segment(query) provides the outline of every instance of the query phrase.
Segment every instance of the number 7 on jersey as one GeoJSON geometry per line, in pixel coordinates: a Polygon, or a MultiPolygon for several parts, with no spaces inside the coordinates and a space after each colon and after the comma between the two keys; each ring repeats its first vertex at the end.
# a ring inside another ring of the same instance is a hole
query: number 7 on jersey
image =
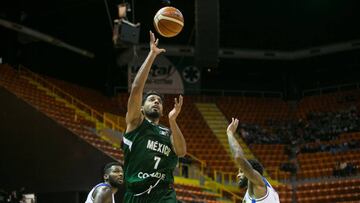
{"type": "Polygon", "coordinates": [[[154,168],[155,169],[157,169],[160,162],[161,158],[157,156],[154,156],[155,163],[154,168]]]}

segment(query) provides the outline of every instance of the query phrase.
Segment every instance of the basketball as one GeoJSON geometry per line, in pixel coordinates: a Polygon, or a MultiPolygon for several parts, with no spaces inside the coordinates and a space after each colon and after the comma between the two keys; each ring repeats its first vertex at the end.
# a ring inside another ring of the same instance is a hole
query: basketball
{"type": "Polygon", "coordinates": [[[154,17],[154,19],[153,23],[156,30],[161,36],[168,37],[173,37],[179,34],[181,31],[184,25],[184,21],[182,13],[177,9],[174,7],[167,6],[162,8],[158,11],[154,17]]]}

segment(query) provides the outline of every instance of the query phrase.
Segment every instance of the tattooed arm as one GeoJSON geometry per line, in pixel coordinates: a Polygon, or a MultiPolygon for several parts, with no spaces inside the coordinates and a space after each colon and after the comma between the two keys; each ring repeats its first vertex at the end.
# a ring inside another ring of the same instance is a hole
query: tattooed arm
{"type": "Polygon", "coordinates": [[[230,148],[235,160],[235,162],[239,168],[240,168],[251,183],[257,186],[265,186],[265,184],[262,178],[262,175],[252,168],[251,164],[248,162],[244,155],[243,150],[240,145],[235,138],[234,135],[238,126],[239,120],[237,119],[232,118],[232,122],[229,125],[227,129],[227,134],[230,147],[230,148]]]}

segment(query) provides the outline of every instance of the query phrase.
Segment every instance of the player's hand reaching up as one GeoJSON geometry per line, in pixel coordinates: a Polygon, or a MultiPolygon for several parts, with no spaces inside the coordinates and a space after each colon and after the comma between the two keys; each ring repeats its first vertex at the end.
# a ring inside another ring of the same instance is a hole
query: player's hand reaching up
{"type": "Polygon", "coordinates": [[[179,97],[179,99],[175,98],[174,101],[175,101],[174,108],[169,112],[169,116],[168,114],[170,120],[176,120],[176,119],[179,114],[180,113],[183,102],[183,98],[181,94],[179,97]]]}
{"type": "Polygon", "coordinates": [[[157,55],[161,53],[166,51],[166,50],[162,48],[158,48],[157,46],[158,46],[159,39],[157,38],[156,40],[154,33],[151,31],[149,31],[150,35],[150,51],[156,54],[157,55]]]}
{"type": "Polygon", "coordinates": [[[236,119],[232,118],[232,121],[229,125],[227,129],[227,133],[229,134],[230,132],[233,136],[234,135],[238,126],[239,120],[235,118],[236,119]]]}

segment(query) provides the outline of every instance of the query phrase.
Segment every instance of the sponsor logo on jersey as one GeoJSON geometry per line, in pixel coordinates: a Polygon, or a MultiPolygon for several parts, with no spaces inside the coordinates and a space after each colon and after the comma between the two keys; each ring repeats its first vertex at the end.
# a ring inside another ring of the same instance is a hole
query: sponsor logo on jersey
{"type": "Polygon", "coordinates": [[[169,156],[170,152],[171,152],[171,148],[168,146],[157,141],[154,141],[149,139],[147,145],[147,149],[148,149],[159,152],[167,156],[169,156]]]}
{"type": "Polygon", "coordinates": [[[168,135],[168,132],[166,131],[162,131],[161,129],[160,133],[161,135],[166,136],[168,135]]]}
{"type": "Polygon", "coordinates": [[[161,135],[166,136],[170,136],[170,130],[166,128],[161,127],[159,126],[160,131],[159,132],[161,135]]]}
{"type": "Polygon", "coordinates": [[[165,177],[166,175],[162,173],[158,172],[154,172],[149,174],[150,173],[143,172],[139,172],[138,175],[139,178],[144,179],[151,177],[157,178],[160,179],[165,179],[165,177]]]}

